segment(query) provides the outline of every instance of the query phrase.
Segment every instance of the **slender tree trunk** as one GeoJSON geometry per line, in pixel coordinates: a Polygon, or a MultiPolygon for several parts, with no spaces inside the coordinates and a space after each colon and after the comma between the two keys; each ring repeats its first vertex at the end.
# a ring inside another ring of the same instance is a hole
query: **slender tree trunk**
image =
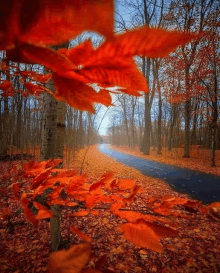
{"type": "MultiPolygon", "coordinates": [[[[47,160],[53,158],[55,158],[56,144],[56,139],[57,119],[57,102],[53,97],[53,96],[47,93],[44,93],[44,111],[42,123],[43,123],[42,137],[41,148],[41,160],[47,160]]],[[[54,89],[52,82],[50,82],[50,90],[54,89]]]]}
{"type": "MultiPolygon", "coordinates": [[[[144,134],[141,151],[145,154],[149,155],[150,153],[150,120],[151,122],[150,115],[150,99],[149,92],[147,93],[145,93],[145,123],[144,134]]],[[[143,72],[144,76],[146,74],[146,79],[148,83],[149,81],[150,64],[150,60],[148,58],[147,61],[147,71],[145,65],[146,61],[144,57],[143,59],[143,72]],[[146,73],[145,72],[146,70],[146,73]]]]}
{"type": "MultiPolygon", "coordinates": [[[[41,160],[46,160],[57,157],[56,156],[56,140],[57,118],[57,102],[53,97],[53,96],[47,93],[44,93],[44,105],[43,128],[42,132],[41,155],[41,160]]],[[[61,221],[59,210],[59,206],[55,205],[50,208],[55,216],[54,218],[50,218],[51,243],[51,250],[54,251],[58,251],[61,240],[60,225],[60,219],[61,221]]],[[[51,80],[48,85],[49,85],[50,90],[54,90],[54,86],[51,80]]]]}
{"type": "Polygon", "coordinates": [[[2,121],[3,119],[3,133],[4,131],[3,137],[3,141],[1,151],[2,155],[7,155],[7,153],[8,141],[10,128],[9,127],[9,115],[8,98],[6,97],[4,97],[4,111],[2,121]]]}
{"type": "Polygon", "coordinates": [[[190,147],[190,124],[191,106],[191,101],[189,91],[189,68],[188,66],[185,70],[185,80],[186,92],[187,100],[185,103],[185,132],[184,149],[184,153],[183,157],[188,158],[190,157],[189,149],[190,147]]]}
{"type": "Polygon", "coordinates": [[[158,95],[158,126],[157,145],[157,154],[161,154],[162,146],[162,137],[161,133],[162,134],[161,130],[162,116],[162,104],[161,91],[159,81],[158,73],[158,69],[157,64],[155,70],[155,75],[157,83],[158,95]]]}
{"type": "Polygon", "coordinates": [[[211,166],[214,167],[216,166],[215,159],[215,154],[217,142],[216,137],[217,132],[217,128],[218,124],[217,125],[218,119],[218,95],[218,91],[217,74],[216,64],[214,61],[214,96],[212,100],[213,109],[212,126],[212,134],[211,151],[211,166]]]}
{"type": "Polygon", "coordinates": [[[176,117],[176,110],[177,112],[176,106],[173,105],[172,107],[171,114],[170,129],[169,138],[168,147],[168,151],[171,151],[172,149],[173,133],[174,126],[176,117]]]}
{"type": "Polygon", "coordinates": [[[65,133],[65,120],[66,108],[66,104],[63,102],[58,101],[57,104],[57,120],[56,137],[56,147],[55,151],[56,151],[55,157],[58,158],[63,158],[64,145],[65,133]]]}

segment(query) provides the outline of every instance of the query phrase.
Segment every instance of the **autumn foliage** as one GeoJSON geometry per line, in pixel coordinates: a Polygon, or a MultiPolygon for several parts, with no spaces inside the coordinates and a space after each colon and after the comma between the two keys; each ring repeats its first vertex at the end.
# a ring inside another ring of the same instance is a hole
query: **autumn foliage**
{"type": "MultiPolygon", "coordinates": [[[[147,85],[144,77],[137,68],[133,60],[134,55],[150,57],[164,57],[177,47],[199,37],[191,33],[180,33],[176,31],[168,31],[160,29],[153,29],[146,27],[131,30],[125,33],[116,35],[113,34],[113,1],[80,1],[68,0],[55,2],[40,0],[31,2],[24,0],[18,2],[14,0],[4,2],[1,6],[1,24],[0,35],[1,33],[0,50],[6,50],[6,58],[15,62],[38,63],[47,67],[52,72],[52,76],[56,89],[55,98],[66,102],[70,105],[79,109],[94,112],[93,103],[101,103],[107,106],[111,104],[111,98],[106,87],[119,86],[121,91],[133,95],[138,95],[140,91],[147,91],[147,85]],[[94,30],[108,38],[95,50],[89,40],[74,48],[56,51],[48,46],[53,45],[59,45],[78,35],[85,30],[94,30]],[[101,89],[98,93],[88,84],[97,83],[101,89]]],[[[46,82],[51,76],[35,75],[30,71],[21,72],[21,76],[30,77],[29,82],[23,85],[31,95],[40,91],[48,91],[32,81],[46,82]]],[[[5,95],[12,95],[14,90],[11,84],[7,81],[0,83],[5,95]]],[[[7,72],[7,67],[5,63],[1,70],[7,72]]]]}
{"type": "MultiPolygon", "coordinates": [[[[5,179],[9,179],[14,182],[9,187],[10,191],[0,190],[3,195],[7,197],[12,195],[19,200],[22,208],[27,220],[37,227],[40,220],[47,218],[55,217],[50,209],[52,205],[57,204],[63,207],[70,207],[73,211],[68,217],[82,217],[90,214],[99,215],[98,208],[102,205],[107,205],[112,214],[127,221],[119,226],[119,230],[124,236],[128,240],[141,247],[145,247],[158,252],[164,251],[159,240],[165,237],[178,236],[178,225],[175,221],[176,218],[189,218],[187,211],[208,214],[212,217],[219,217],[219,203],[213,203],[208,206],[202,205],[200,201],[194,201],[184,198],[176,197],[167,195],[163,197],[150,197],[147,203],[151,213],[147,214],[130,210],[126,208],[132,203],[135,198],[143,189],[132,180],[122,179],[115,178],[111,172],[105,174],[100,177],[98,181],[93,181],[85,175],[78,175],[73,171],[55,168],[60,163],[60,159],[51,161],[37,162],[31,161],[26,163],[23,170],[14,165],[5,179]]],[[[86,244],[73,246],[68,250],[63,250],[59,252],[51,254],[48,266],[49,272],[80,272],[89,259],[90,247],[86,244]]],[[[75,234],[88,243],[93,240],[76,226],[70,226],[70,231],[75,234]]],[[[7,219],[11,213],[9,209],[5,209],[1,214],[2,218],[7,219]]]]}
{"type": "MultiPolygon", "coordinates": [[[[1,66],[1,72],[6,75],[6,80],[1,80],[0,88],[3,92],[3,96],[13,96],[17,91],[24,95],[40,95],[43,91],[52,92],[43,85],[52,78],[56,89],[53,95],[58,100],[67,102],[71,106],[83,110],[94,112],[93,103],[101,103],[107,106],[111,105],[111,97],[108,87],[118,86],[122,92],[133,95],[139,95],[141,91],[147,92],[147,85],[146,80],[140,72],[134,62],[133,57],[137,55],[153,58],[164,57],[179,46],[198,38],[197,34],[150,28],[146,26],[115,35],[113,31],[113,1],[108,0],[98,1],[61,0],[57,1],[49,0],[18,0],[2,1],[0,8],[0,50],[6,50],[6,57],[1,66]],[[50,46],[61,45],[86,30],[95,31],[107,38],[98,48],[94,48],[90,40],[86,41],[75,48],[54,50],[50,46]],[[45,75],[21,70],[18,65],[10,65],[9,61],[24,63],[37,63],[45,66],[50,73],[45,75]],[[18,77],[25,90],[16,91],[10,80],[10,68],[18,77]],[[97,83],[100,88],[98,93],[91,87],[91,83],[97,83]]],[[[24,213],[28,221],[37,227],[41,219],[55,217],[50,209],[52,205],[68,206],[75,209],[70,217],[81,217],[88,214],[97,214],[95,207],[100,204],[108,204],[111,212],[115,215],[128,221],[120,226],[120,231],[124,234],[125,238],[139,246],[146,247],[154,251],[163,251],[159,240],[165,236],[174,236],[178,235],[178,229],[170,219],[166,220],[162,216],[182,217],[180,211],[176,210],[176,206],[193,209],[210,211],[199,203],[184,199],[168,197],[162,200],[150,200],[154,215],[145,214],[123,210],[126,205],[131,203],[135,197],[142,189],[132,180],[114,178],[112,173],[105,174],[97,181],[92,182],[84,175],[77,175],[74,171],[55,169],[60,160],[43,162],[27,162],[22,170],[11,169],[5,179],[10,178],[13,182],[10,188],[15,198],[19,200],[24,213]]],[[[72,246],[70,249],[51,254],[48,266],[49,272],[81,272],[89,257],[90,249],[88,245],[83,245],[72,246]]],[[[71,226],[70,230],[89,243],[92,239],[81,231],[77,226],[71,226]]],[[[6,219],[10,215],[10,210],[4,210],[1,216],[6,219]]],[[[1,193],[7,197],[11,193],[5,192],[2,188],[1,193]]],[[[98,272],[92,269],[85,272],[98,272]]],[[[212,210],[216,208],[213,204],[212,210]]]]}

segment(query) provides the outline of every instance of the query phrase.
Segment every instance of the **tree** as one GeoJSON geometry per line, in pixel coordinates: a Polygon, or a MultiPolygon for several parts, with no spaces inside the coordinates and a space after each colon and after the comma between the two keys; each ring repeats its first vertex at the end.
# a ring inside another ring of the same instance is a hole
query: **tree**
{"type": "MultiPolygon", "coordinates": [[[[197,34],[180,33],[176,31],[168,31],[160,29],[151,29],[146,26],[117,35],[113,35],[113,1],[84,1],[80,2],[68,0],[58,1],[55,6],[53,0],[44,1],[42,0],[30,2],[26,0],[18,1],[13,0],[4,2],[1,6],[0,32],[1,34],[0,49],[5,50],[7,59],[14,62],[31,63],[39,63],[52,71],[52,79],[55,86],[49,89],[40,84],[23,81],[23,86],[34,92],[39,91],[46,91],[50,94],[45,95],[45,112],[43,130],[42,159],[53,158],[58,155],[53,148],[59,146],[63,147],[63,137],[56,146],[57,108],[57,103],[54,99],[66,102],[71,106],[83,110],[95,112],[93,103],[97,102],[108,106],[111,105],[111,98],[107,87],[118,86],[123,88],[122,92],[133,95],[139,95],[139,91],[147,91],[146,80],[137,68],[133,60],[133,56],[139,55],[151,58],[164,57],[178,46],[197,38],[197,34]],[[109,38],[95,50],[90,40],[70,49],[62,48],[57,51],[49,47],[49,45],[58,45],[67,41],[91,26],[95,30],[109,38]],[[91,83],[98,83],[101,89],[98,93],[92,88],[91,83]],[[148,40],[153,40],[149,44],[148,40]]],[[[68,183],[60,185],[53,184],[53,177],[49,178],[52,168],[56,165],[53,161],[49,163],[26,165],[26,170],[31,169],[30,173],[37,179],[32,181],[31,190],[36,189],[34,198],[45,193],[40,186],[46,191],[50,185],[54,188],[52,197],[59,195],[61,189],[67,187],[71,193],[68,183]],[[38,175],[39,171],[41,176],[34,176],[33,172],[38,175]]],[[[59,199],[51,203],[51,211],[48,216],[54,215],[51,221],[52,249],[57,250],[60,239],[59,228],[59,210],[53,205],[59,205],[59,199]]],[[[29,205],[32,201],[24,194],[19,197],[27,217],[36,223],[36,219],[31,216],[29,205]]],[[[90,187],[89,194],[86,198],[87,207],[91,208],[87,199],[92,198],[92,204],[96,203],[97,198],[92,195],[92,191],[105,183],[101,180],[90,187]]],[[[20,75],[37,80],[40,76],[42,81],[46,82],[50,79],[50,75],[43,76],[36,75],[30,71],[23,72],[19,71],[20,75]]],[[[137,225],[130,224],[122,227],[127,238],[131,239],[131,230],[137,230],[137,225]]],[[[138,191],[138,187],[134,187],[133,182],[129,182],[127,189],[132,188],[133,192],[126,202],[130,202],[138,191]]],[[[2,82],[1,88],[8,92],[12,85],[7,79],[2,82]]],[[[58,124],[63,126],[64,115],[62,110],[58,124]]],[[[147,59],[147,79],[149,79],[149,59],[147,59]]],[[[8,104],[6,99],[4,113],[8,113],[8,104]]],[[[34,199],[39,204],[35,204],[39,211],[43,210],[39,202],[34,199]]],[[[161,251],[158,235],[156,249],[161,251]]],[[[141,228],[146,231],[145,224],[141,223],[141,228]]],[[[119,182],[123,185],[118,187],[124,188],[123,182],[119,182]]],[[[82,122],[82,115],[79,121],[82,122]]],[[[147,114],[149,118],[149,108],[147,114]]],[[[149,22],[147,17],[147,26],[149,22]]]]}

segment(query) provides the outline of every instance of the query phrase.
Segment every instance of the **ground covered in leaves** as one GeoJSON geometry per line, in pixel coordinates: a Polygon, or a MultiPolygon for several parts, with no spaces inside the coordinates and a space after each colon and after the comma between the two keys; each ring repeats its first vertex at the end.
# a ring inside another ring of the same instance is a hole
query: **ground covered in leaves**
{"type": "MultiPolygon", "coordinates": [[[[162,220],[170,220],[178,231],[180,235],[173,237],[166,237],[160,241],[164,252],[158,253],[135,245],[125,240],[117,228],[119,224],[126,221],[112,214],[104,203],[93,208],[96,213],[78,217],[66,217],[76,208],[62,208],[62,229],[63,247],[67,247],[73,244],[84,242],[79,236],[68,231],[71,225],[77,226],[91,238],[92,255],[87,267],[95,268],[104,272],[130,273],[137,272],[220,272],[220,232],[219,228],[220,220],[212,214],[203,212],[195,208],[184,209],[177,205],[174,213],[167,216],[160,216],[162,220]]],[[[0,191],[0,201],[2,210],[8,207],[13,212],[9,222],[3,216],[0,220],[0,234],[1,238],[0,247],[1,257],[0,264],[1,272],[46,272],[46,268],[50,251],[49,220],[41,220],[37,229],[25,219],[18,201],[12,198],[7,199],[0,191]]],[[[161,200],[164,196],[185,197],[187,196],[174,192],[166,183],[160,180],[146,177],[138,171],[119,163],[100,153],[96,146],[79,150],[69,166],[73,169],[86,174],[93,180],[108,171],[114,171],[116,177],[134,179],[146,191],[138,193],[133,202],[125,210],[157,215],[152,209],[152,200],[161,200]],[[83,158],[84,162],[82,167],[83,158]]],[[[11,164],[7,161],[0,163],[0,178],[1,188],[7,190],[12,182],[4,178],[11,164]]],[[[21,164],[19,160],[12,164],[21,164]]]]}
{"type": "Polygon", "coordinates": [[[183,148],[172,148],[172,151],[169,151],[165,148],[163,148],[161,154],[157,154],[157,151],[152,146],[150,150],[150,155],[144,155],[140,150],[139,146],[133,148],[126,146],[121,146],[111,145],[112,148],[116,150],[131,154],[132,155],[155,161],[177,166],[207,173],[215,175],[220,176],[220,152],[218,149],[216,152],[216,166],[211,168],[211,151],[207,149],[202,149],[197,145],[192,145],[190,152],[190,158],[183,158],[184,153],[183,148]]]}

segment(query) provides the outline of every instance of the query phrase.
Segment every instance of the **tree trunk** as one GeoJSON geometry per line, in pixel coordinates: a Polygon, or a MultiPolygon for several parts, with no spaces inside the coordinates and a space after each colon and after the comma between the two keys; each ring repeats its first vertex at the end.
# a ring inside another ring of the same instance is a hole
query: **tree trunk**
{"type": "MultiPolygon", "coordinates": [[[[57,120],[56,137],[56,142],[55,157],[58,158],[63,158],[64,145],[65,135],[65,120],[66,108],[66,104],[63,102],[58,101],[57,104],[57,120]]],[[[63,164],[62,164],[58,167],[62,167],[63,164]]]]}
{"type": "MultiPolygon", "coordinates": [[[[141,150],[144,154],[149,155],[150,153],[150,121],[151,123],[150,114],[150,99],[149,92],[147,93],[145,93],[145,122],[144,135],[141,150]]],[[[148,83],[149,81],[150,64],[150,60],[148,58],[147,61],[147,71],[145,65],[146,61],[144,57],[143,59],[143,72],[144,76],[146,74],[146,79],[148,83]],[[145,72],[146,70],[146,73],[145,72]]]]}
{"type": "Polygon", "coordinates": [[[189,149],[190,147],[190,123],[191,105],[191,101],[189,91],[189,68],[188,66],[185,70],[185,82],[186,92],[187,100],[185,103],[185,132],[184,149],[184,153],[183,157],[188,158],[190,157],[189,149]]]}
{"type": "MultiPolygon", "coordinates": [[[[55,158],[56,143],[56,139],[57,119],[57,102],[53,97],[53,96],[47,93],[44,93],[44,111],[42,123],[43,123],[42,133],[41,154],[41,160],[47,160],[53,158],[55,158]]],[[[50,81],[49,86],[50,84],[50,90],[54,90],[54,87],[52,82],[50,81]]]]}
{"type": "Polygon", "coordinates": [[[170,129],[169,138],[168,147],[168,151],[171,151],[172,149],[173,132],[176,116],[176,107],[174,104],[172,107],[171,114],[170,129]]]}

